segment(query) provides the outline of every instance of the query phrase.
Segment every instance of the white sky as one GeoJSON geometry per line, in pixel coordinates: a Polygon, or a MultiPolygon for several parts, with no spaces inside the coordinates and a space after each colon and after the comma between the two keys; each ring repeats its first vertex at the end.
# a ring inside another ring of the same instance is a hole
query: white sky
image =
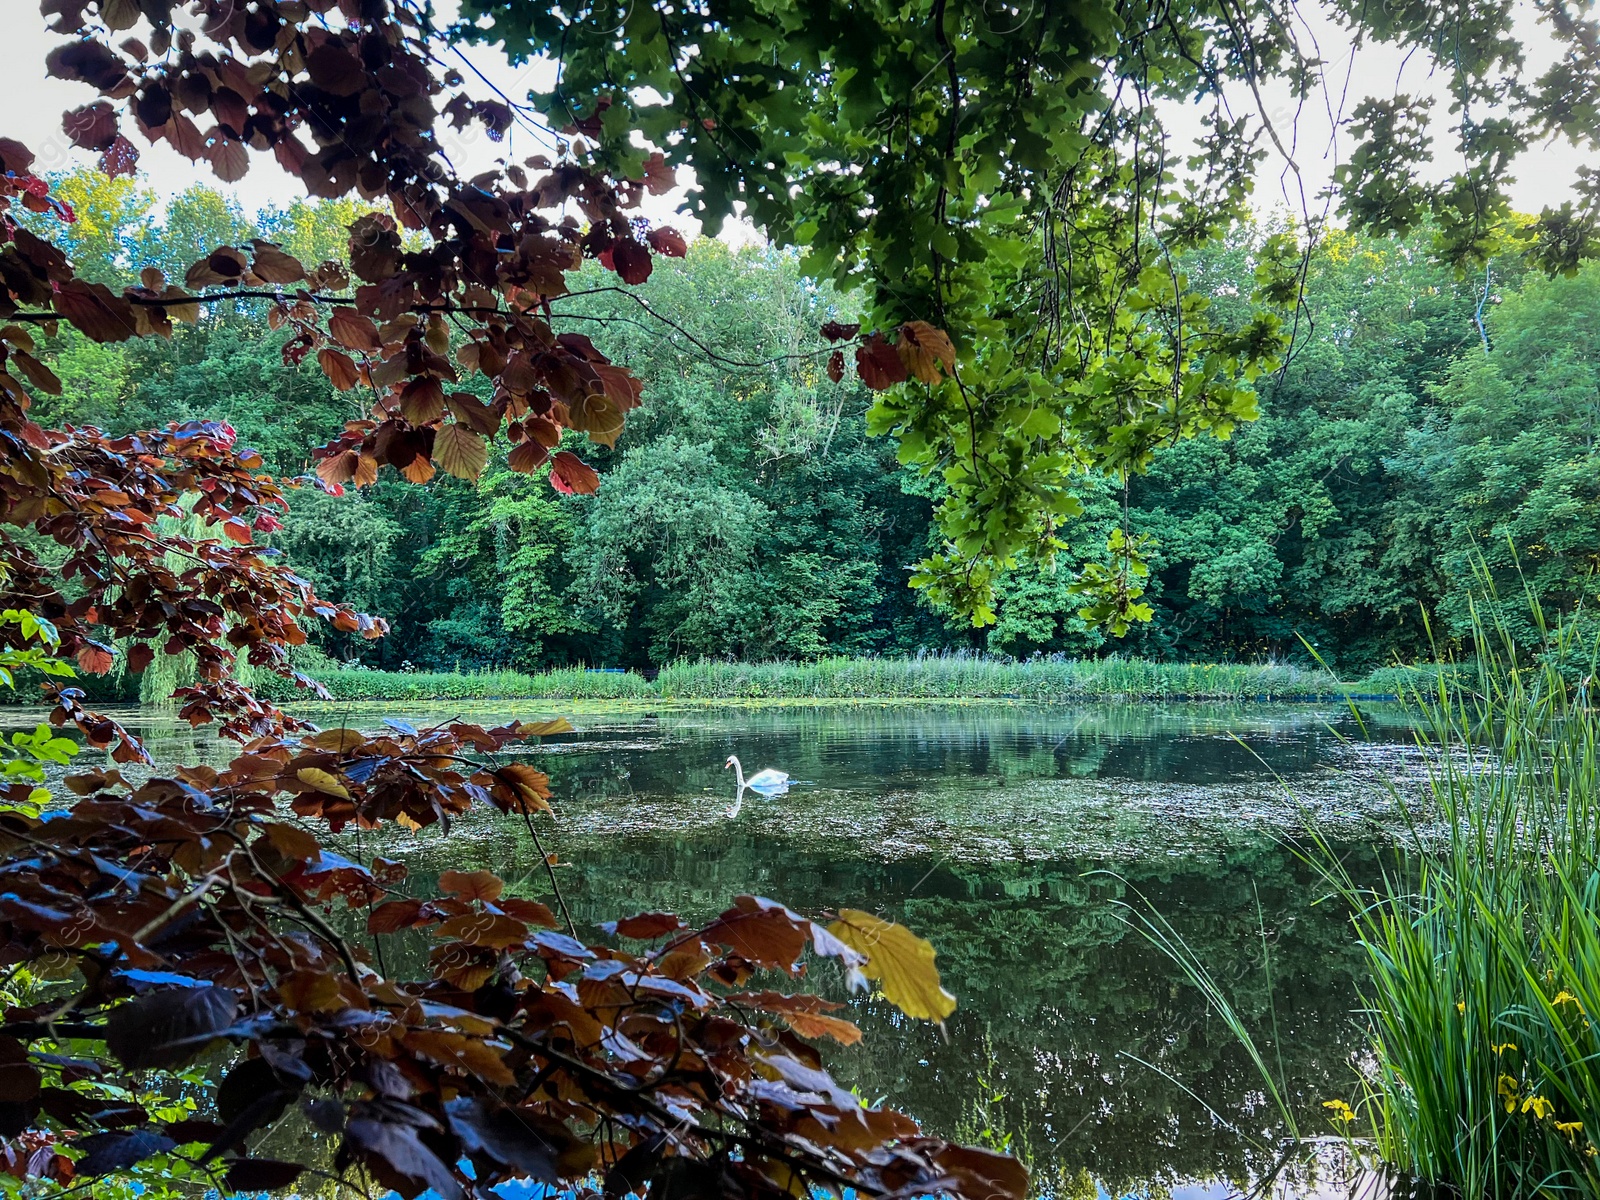
{"type": "MultiPolygon", "coordinates": [[[[1314,213],[1324,208],[1317,195],[1328,183],[1342,147],[1332,115],[1349,111],[1363,95],[1422,94],[1437,96],[1434,175],[1446,175],[1456,164],[1449,121],[1449,78],[1431,74],[1421,53],[1407,60],[1391,47],[1368,46],[1353,54],[1348,36],[1314,14],[1306,28],[1325,56],[1331,95],[1312,97],[1296,120],[1285,86],[1267,87],[1262,91],[1267,113],[1302,170],[1298,179],[1275,151],[1269,153],[1258,181],[1257,204],[1264,209],[1286,206],[1300,212],[1302,187],[1314,213]]],[[[43,58],[61,39],[45,29],[34,0],[0,0],[0,6],[13,14],[0,41],[0,134],[20,139],[38,154],[40,170],[66,169],[95,158],[71,146],[60,130],[61,113],[93,98],[88,87],[47,78],[43,58]]],[[[146,146],[135,132],[142,182],[160,194],[171,194],[199,180],[232,192],[246,211],[288,203],[304,193],[268,156],[253,155],[252,171],[231,189],[165,145],[146,146]]],[[[1517,164],[1512,199],[1518,209],[1533,212],[1568,198],[1582,156],[1565,142],[1528,152],[1517,164]]],[[[516,126],[505,144],[495,146],[476,125],[461,135],[447,130],[451,159],[467,177],[492,166],[502,154],[520,160],[545,148],[532,134],[516,126]]],[[[513,68],[494,47],[467,47],[465,56],[506,95],[519,100],[548,67],[513,68]]],[[[1537,75],[1553,60],[1556,48],[1545,29],[1534,21],[1529,0],[1521,0],[1517,22],[1529,51],[1528,74],[1537,75]]],[[[699,232],[694,218],[673,212],[681,196],[646,199],[646,216],[673,223],[686,233],[699,232]]],[[[1170,112],[1168,122],[1181,139],[1199,133],[1200,108],[1170,112]]],[[[1243,88],[1228,97],[1236,112],[1258,112],[1254,98],[1243,88]]],[[[489,95],[463,65],[472,93],[489,95]]],[[[747,230],[732,233],[741,241],[752,235],[747,230]]]]}

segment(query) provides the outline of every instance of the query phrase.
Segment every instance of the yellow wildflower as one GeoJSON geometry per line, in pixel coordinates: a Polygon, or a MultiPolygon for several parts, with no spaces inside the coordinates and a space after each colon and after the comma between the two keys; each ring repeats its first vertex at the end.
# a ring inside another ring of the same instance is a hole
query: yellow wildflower
{"type": "Polygon", "coordinates": [[[1344,1123],[1349,1123],[1355,1119],[1355,1115],[1347,1103],[1340,1098],[1323,1102],[1322,1106],[1330,1111],[1332,1119],[1344,1123]]]}
{"type": "Polygon", "coordinates": [[[1521,1106],[1524,1113],[1532,1112],[1537,1119],[1547,1119],[1553,1112],[1553,1105],[1544,1097],[1536,1095],[1527,1098],[1521,1106]]]}
{"type": "Polygon", "coordinates": [[[1507,1042],[1493,1046],[1493,1050],[1496,1055],[1502,1055],[1507,1052],[1515,1052],[1518,1048],[1515,1043],[1507,1042]]]}
{"type": "Polygon", "coordinates": [[[1581,1121],[1569,1121],[1567,1122],[1556,1122],[1555,1127],[1557,1131],[1568,1137],[1569,1141],[1575,1146],[1576,1142],[1576,1135],[1584,1129],[1581,1121]]]}
{"type": "Polygon", "coordinates": [[[1517,1095],[1520,1086],[1518,1082],[1513,1076],[1502,1074],[1497,1080],[1497,1093],[1504,1098],[1506,1113],[1514,1113],[1517,1103],[1517,1095]]]}
{"type": "Polygon", "coordinates": [[[1465,1015],[1465,1005],[1464,1001],[1458,1001],[1456,1006],[1459,1014],[1465,1015]]]}
{"type": "Polygon", "coordinates": [[[1575,1006],[1579,1012],[1583,1012],[1583,1007],[1577,998],[1566,990],[1562,990],[1557,994],[1552,1003],[1557,1006],[1568,1004],[1575,1006]]]}

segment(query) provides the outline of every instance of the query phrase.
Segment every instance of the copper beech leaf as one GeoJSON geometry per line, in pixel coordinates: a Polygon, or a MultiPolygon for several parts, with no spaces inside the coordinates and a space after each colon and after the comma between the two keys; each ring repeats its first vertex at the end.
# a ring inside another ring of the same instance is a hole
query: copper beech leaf
{"type": "Polygon", "coordinates": [[[598,489],[599,479],[596,472],[575,455],[567,451],[560,451],[554,456],[550,481],[557,491],[567,494],[592,494],[598,489]]]}
{"type": "Polygon", "coordinates": [[[170,1068],[190,1060],[232,1023],[237,1005],[236,995],[229,988],[205,986],[172,988],[151,992],[114,1008],[106,1021],[104,1037],[107,1046],[129,1069],[170,1068]]]}
{"type": "Polygon", "coordinates": [[[853,949],[866,956],[867,962],[859,968],[866,977],[877,981],[885,997],[909,1016],[930,1021],[942,1021],[954,1012],[957,999],[942,988],[932,944],[899,925],[858,910],[842,909],[838,919],[828,926],[828,932],[853,949]]]}
{"type": "Polygon", "coordinates": [[[651,940],[683,928],[683,923],[677,915],[664,912],[646,912],[616,921],[603,923],[599,926],[607,933],[637,940],[651,940]]]}
{"type": "Polygon", "coordinates": [[[345,353],[331,347],[325,347],[318,352],[318,364],[332,385],[339,391],[349,391],[359,383],[360,375],[355,362],[345,353]]]}
{"type": "Polygon", "coordinates": [[[367,926],[368,932],[374,934],[391,933],[414,926],[422,919],[423,902],[415,899],[388,901],[374,909],[368,918],[367,926]]]}
{"type": "Polygon", "coordinates": [[[436,434],[433,450],[433,460],[448,473],[469,482],[477,482],[487,462],[488,446],[484,439],[459,424],[449,423],[440,427],[436,434]]]}
{"type": "Polygon", "coordinates": [[[509,763],[485,774],[485,782],[489,788],[491,797],[503,811],[517,812],[552,811],[548,802],[551,795],[548,776],[525,763],[509,763]]]}
{"type": "Polygon", "coordinates": [[[287,284],[306,279],[307,273],[302,263],[273,243],[257,239],[252,244],[255,251],[251,266],[252,272],[267,283],[287,284]]]}
{"type": "Polygon", "coordinates": [[[743,895],[736,898],[733,906],[701,931],[704,941],[725,945],[736,954],[754,965],[791,971],[803,952],[809,937],[810,923],[780,904],[765,898],[743,895]]]}
{"type": "Polygon", "coordinates": [[[457,940],[467,944],[498,950],[522,944],[527,940],[528,930],[524,923],[507,915],[484,912],[473,912],[451,918],[437,928],[434,933],[440,938],[457,940]]]}
{"type": "Polygon", "coordinates": [[[867,387],[874,390],[884,390],[907,379],[907,369],[897,351],[884,340],[880,334],[874,332],[856,351],[857,374],[867,387]]]}
{"type": "Polygon", "coordinates": [[[444,871],[439,878],[440,891],[468,900],[492,902],[500,896],[504,887],[503,879],[488,870],[460,871],[451,869],[444,871]]]}
{"type": "Polygon", "coordinates": [[[784,1014],[784,1021],[800,1036],[814,1039],[828,1037],[845,1046],[853,1045],[861,1041],[863,1035],[859,1027],[847,1020],[817,1013],[794,1012],[784,1014]]]}
{"type": "Polygon", "coordinates": [[[372,320],[352,308],[336,308],[331,315],[328,326],[330,335],[348,349],[376,354],[382,348],[377,329],[372,320]]]}
{"type": "Polygon", "coordinates": [[[521,738],[542,737],[574,732],[574,728],[570,722],[564,718],[554,718],[540,722],[522,722],[517,725],[516,734],[521,738]]]}
{"type": "Polygon", "coordinates": [[[525,474],[531,474],[549,459],[549,450],[537,441],[527,440],[512,448],[507,459],[508,466],[514,471],[525,474]]]}

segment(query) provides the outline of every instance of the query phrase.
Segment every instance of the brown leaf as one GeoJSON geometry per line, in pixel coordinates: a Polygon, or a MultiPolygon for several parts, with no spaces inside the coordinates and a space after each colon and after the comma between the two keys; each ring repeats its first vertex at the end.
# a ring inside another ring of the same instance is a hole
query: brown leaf
{"type": "Polygon", "coordinates": [[[856,1025],[845,1019],[814,1013],[797,1013],[784,1013],[784,1020],[794,1031],[804,1037],[815,1039],[828,1037],[845,1046],[854,1045],[862,1039],[862,1032],[856,1025]]]}
{"type": "Polygon", "coordinates": [[[405,419],[413,425],[422,425],[441,417],[445,410],[444,396],[439,381],[431,377],[423,376],[408,380],[400,394],[400,408],[405,419]]]}
{"type": "Polygon", "coordinates": [[[314,834],[297,826],[281,823],[268,823],[262,827],[265,836],[275,849],[286,858],[302,862],[314,862],[321,858],[321,848],[314,834]]]}
{"type": "Polygon", "coordinates": [[[276,989],[280,1000],[286,1008],[306,1012],[331,1012],[343,1008],[346,1004],[338,978],[328,972],[300,969],[280,977],[276,989]]]}
{"type": "Polygon", "coordinates": [[[484,439],[459,424],[449,423],[440,427],[436,435],[432,458],[448,473],[471,482],[477,482],[487,462],[488,447],[484,439]]]}
{"type": "Polygon", "coordinates": [[[355,363],[347,354],[331,347],[325,347],[318,352],[318,364],[332,385],[339,391],[349,391],[359,383],[360,376],[355,363]]]}
{"type": "Polygon", "coordinates": [[[1025,1166],[1016,1158],[971,1146],[943,1145],[932,1155],[933,1161],[944,1173],[958,1182],[961,1196],[982,1197],[988,1200],[1025,1200],[1029,1193],[1029,1175],[1025,1166]]]}
{"type": "Polygon", "coordinates": [[[643,284],[649,279],[653,268],[653,260],[649,250],[641,243],[630,238],[616,240],[606,253],[609,257],[614,270],[624,282],[633,285],[643,284]]]}
{"type": "Polygon", "coordinates": [[[207,155],[218,178],[227,183],[239,182],[249,171],[249,151],[244,143],[230,138],[216,126],[206,135],[210,144],[207,155]]]}
{"type": "Polygon", "coordinates": [[[360,456],[354,451],[345,451],[321,460],[316,467],[316,473],[323,483],[331,487],[352,481],[360,456]]]}
{"type": "Polygon", "coordinates": [[[445,397],[446,406],[458,422],[475,433],[491,438],[499,429],[501,415],[492,407],[485,404],[476,397],[467,392],[452,392],[445,397]]]}
{"type": "Polygon", "coordinates": [[[423,1056],[499,1087],[507,1088],[516,1085],[516,1076],[506,1065],[500,1052],[481,1041],[462,1034],[429,1030],[415,1030],[406,1034],[403,1040],[407,1048],[423,1056]]]}
{"type": "Polygon", "coordinates": [[[418,922],[423,906],[423,901],[414,899],[406,899],[387,902],[376,907],[369,916],[367,924],[368,932],[374,934],[391,933],[414,926],[418,922]]]}
{"type": "Polygon", "coordinates": [[[320,750],[342,753],[348,753],[359,749],[367,743],[367,737],[358,730],[347,728],[330,728],[317,733],[309,739],[311,745],[320,750]]]}
{"type": "Polygon", "coordinates": [[[297,282],[307,277],[307,272],[299,260],[272,243],[257,239],[252,244],[255,250],[251,268],[254,274],[269,283],[286,284],[297,282]]]}
{"type": "Polygon", "coordinates": [[[833,383],[838,383],[843,379],[844,371],[844,359],[842,351],[835,350],[828,357],[826,371],[828,377],[833,383]]]}
{"type": "Polygon", "coordinates": [[[487,773],[491,797],[503,811],[517,812],[552,811],[548,802],[551,795],[548,776],[525,763],[511,763],[487,773]]]}
{"type": "Polygon", "coordinates": [[[401,473],[409,482],[418,485],[428,482],[436,472],[430,460],[419,456],[400,468],[401,473]]]}
{"type": "Polygon", "coordinates": [[[603,923],[600,927],[610,935],[618,935],[637,940],[651,940],[683,928],[683,923],[677,915],[664,912],[646,912],[616,921],[603,923]]]}
{"type": "Polygon", "coordinates": [[[594,363],[593,368],[600,378],[606,393],[615,403],[623,414],[639,406],[642,394],[642,382],[626,369],[607,363],[594,363]]]}
{"type": "Polygon", "coordinates": [[[701,932],[705,941],[723,944],[754,965],[790,971],[801,956],[808,938],[810,922],[796,915],[783,906],[767,899],[744,895],[736,898],[734,905],[701,932]]]}
{"type": "Polygon", "coordinates": [[[376,327],[371,319],[348,307],[334,309],[329,321],[329,333],[337,341],[348,349],[372,353],[380,351],[382,347],[376,327]]]}
{"type": "Polygon", "coordinates": [[[687,244],[682,234],[670,227],[662,226],[651,231],[647,236],[647,242],[654,251],[665,256],[680,258],[686,257],[687,244]]]}
{"type": "Polygon", "coordinates": [[[346,1125],[345,1136],[349,1147],[355,1150],[380,1183],[411,1198],[430,1188],[443,1200],[461,1200],[463,1193],[449,1166],[418,1138],[416,1128],[363,1117],[352,1117],[346,1125]]]}
{"type": "Polygon", "coordinates": [[[89,674],[100,675],[108,674],[114,664],[114,653],[111,649],[96,642],[86,641],[78,648],[75,656],[80,668],[89,674]]]}
{"type": "Polygon", "coordinates": [[[592,494],[598,490],[599,478],[596,472],[570,451],[560,451],[554,457],[550,481],[557,491],[566,494],[592,494]]]}
{"type": "Polygon", "coordinates": [[[531,474],[549,459],[549,451],[541,444],[531,439],[517,445],[508,453],[507,464],[511,469],[520,473],[531,474]]]}
{"type": "Polygon", "coordinates": [[[522,898],[502,898],[494,902],[496,907],[525,924],[536,925],[552,929],[557,927],[558,922],[553,912],[543,903],[522,898]]]}
{"type": "Polygon", "coordinates": [[[880,334],[874,333],[856,351],[857,374],[867,387],[874,390],[884,390],[907,379],[907,370],[896,350],[885,341],[880,334]]]}
{"type": "Polygon", "coordinates": [[[124,298],[113,295],[105,285],[87,283],[79,279],[72,279],[60,285],[54,299],[56,310],[92,341],[104,343],[125,341],[135,336],[136,327],[130,304],[124,298]]]}
{"type": "Polygon", "coordinates": [[[449,919],[436,929],[436,937],[460,941],[469,945],[499,950],[523,944],[528,937],[528,928],[524,923],[510,916],[477,911],[449,919]]]}
{"type": "Polygon", "coordinates": [[[895,348],[899,358],[911,376],[927,384],[937,384],[942,377],[941,366],[945,372],[953,372],[956,360],[955,350],[948,336],[941,330],[924,321],[914,320],[900,325],[898,332],[898,338],[895,348]]]}
{"type": "Polygon", "coordinates": [[[167,1068],[178,1066],[196,1056],[215,1036],[232,1023],[238,1000],[229,988],[207,986],[194,988],[172,988],[148,993],[114,1008],[106,1021],[104,1037],[107,1046],[128,1069],[167,1068]]]}
{"type": "Polygon", "coordinates": [[[448,895],[455,895],[470,901],[494,901],[501,895],[504,886],[503,881],[498,875],[486,870],[467,871],[445,870],[439,877],[439,889],[448,895]]]}
{"type": "Polygon", "coordinates": [[[612,448],[622,431],[624,423],[622,412],[611,397],[605,392],[594,392],[576,398],[569,406],[569,427],[587,433],[592,442],[612,448]]]}
{"type": "Polygon", "coordinates": [[[81,148],[98,152],[108,149],[118,135],[118,125],[116,111],[103,99],[63,114],[62,128],[72,142],[81,148]]]}

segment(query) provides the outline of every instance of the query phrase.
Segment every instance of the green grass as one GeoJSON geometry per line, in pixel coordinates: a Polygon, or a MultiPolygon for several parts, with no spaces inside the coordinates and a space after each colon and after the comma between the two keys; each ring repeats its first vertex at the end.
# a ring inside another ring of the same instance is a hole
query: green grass
{"type": "MultiPolygon", "coordinates": [[[[788,699],[1016,699],[1043,701],[1122,697],[1144,699],[1295,699],[1343,695],[1343,688],[1329,672],[1288,664],[1174,664],[1127,658],[1014,662],[969,655],[945,655],[910,658],[826,658],[812,663],[776,662],[746,664],[713,661],[685,662],[667,665],[653,683],[636,674],[566,669],[537,674],[502,671],[471,673],[388,672],[340,669],[312,671],[339,701],[430,700],[499,700],[539,698],[725,700],[788,699]]],[[[268,698],[280,701],[305,699],[305,694],[273,678],[260,688],[268,698]]]]}

